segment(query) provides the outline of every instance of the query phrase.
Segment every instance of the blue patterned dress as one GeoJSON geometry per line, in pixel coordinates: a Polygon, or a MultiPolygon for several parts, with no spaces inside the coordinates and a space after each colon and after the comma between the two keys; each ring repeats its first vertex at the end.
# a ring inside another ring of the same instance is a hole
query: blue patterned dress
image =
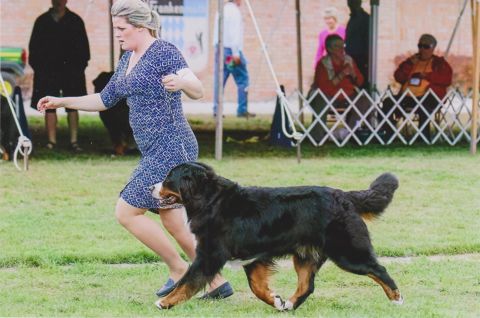
{"type": "Polygon", "coordinates": [[[162,40],[156,40],[147,50],[127,76],[126,72],[132,52],[128,51],[123,54],[115,73],[107,85],[100,93],[101,99],[107,108],[113,107],[120,99],[126,98],[129,109],[129,121],[133,131],[134,137],[142,156],[139,165],[133,172],[128,183],[119,195],[127,202],[134,207],[153,210],[179,207],[165,204],[152,197],[149,187],[164,180],[169,170],[181,163],[196,160],[198,156],[198,146],[195,136],[184,115],[181,102],[181,91],[173,92],[166,91],[161,81],[163,77],[188,67],[179,50],[172,44],[162,40]]]}

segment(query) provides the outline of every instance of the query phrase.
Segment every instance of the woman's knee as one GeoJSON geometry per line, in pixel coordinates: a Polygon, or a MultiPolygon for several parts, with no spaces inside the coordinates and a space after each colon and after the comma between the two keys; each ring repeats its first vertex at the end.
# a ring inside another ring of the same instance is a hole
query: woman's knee
{"type": "Polygon", "coordinates": [[[120,224],[124,226],[128,226],[129,222],[135,217],[139,215],[145,214],[145,210],[140,209],[132,206],[127,203],[121,199],[117,202],[117,203],[115,211],[115,216],[117,220],[120,224]]]}

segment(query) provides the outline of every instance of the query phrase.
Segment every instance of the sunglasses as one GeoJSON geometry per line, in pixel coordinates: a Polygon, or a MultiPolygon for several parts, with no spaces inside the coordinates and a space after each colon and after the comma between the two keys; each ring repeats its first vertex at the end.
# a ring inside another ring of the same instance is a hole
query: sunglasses
{"type": "Polygon", "coordinates": [[[420,43],[417,45],[419,49],[429,49],[433,47],[433,44],[424,44],[420,43]]]}

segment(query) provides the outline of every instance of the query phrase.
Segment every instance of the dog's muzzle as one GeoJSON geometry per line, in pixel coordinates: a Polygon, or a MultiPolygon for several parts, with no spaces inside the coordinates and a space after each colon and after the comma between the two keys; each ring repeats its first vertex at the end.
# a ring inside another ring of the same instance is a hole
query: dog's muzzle
{"type": "Polygon", "coordinates": [[[156,184],[151,186],[150,189],[152,196],[156,199],[160,199],[160,192],[162,189],[162,182],[156,184]]]}

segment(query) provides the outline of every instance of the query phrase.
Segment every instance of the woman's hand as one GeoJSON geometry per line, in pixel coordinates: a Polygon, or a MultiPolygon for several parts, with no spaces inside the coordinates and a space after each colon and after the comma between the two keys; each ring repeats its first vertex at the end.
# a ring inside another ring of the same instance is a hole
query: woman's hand
{"type": "Polygon", "coordinates": [[[349,64],[345,64],[345,65],[342,71],[344,77],[347,76],[354,76],[354,74],[355,74],[353,69],[351,65],[349,64]]]}
{"type": "Polygon", "coordinates": [[[47,96],[40,99],[37,104],[37,108],[41,113],[45,112],[45,110],[50,109],[56,109],[64,106],[62,102],[63,102],[63,98],[55,97],[51,96],[47,96]]]}
{"type": "Polygon", "coordinates": [[[167,91],[171,92],[175,92],[180,90],[183,89],[183,81],[182,77],[176,74],[171,74],[164,76],[162,79],[162,83],[167,91]]]}

